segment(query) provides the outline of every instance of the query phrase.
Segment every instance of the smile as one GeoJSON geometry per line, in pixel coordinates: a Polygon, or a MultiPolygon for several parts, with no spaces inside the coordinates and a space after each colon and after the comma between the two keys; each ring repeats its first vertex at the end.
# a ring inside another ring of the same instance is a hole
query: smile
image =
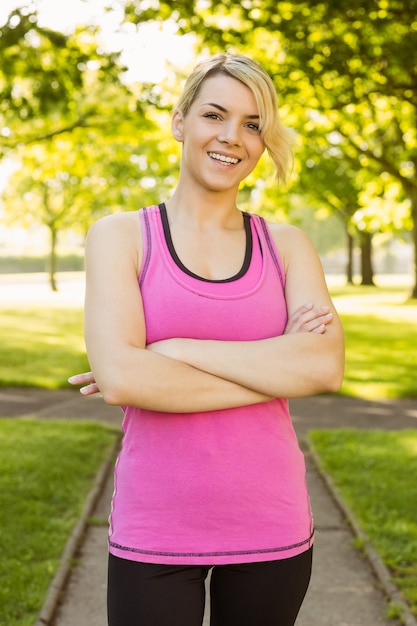
{"type": "Polygon", "coordinates": [[[224,163],[236,164],[239,163],[240,159],[222,155],[217,153],[212,152],[208,152],[209,156],[214,159],[224,163]]]}

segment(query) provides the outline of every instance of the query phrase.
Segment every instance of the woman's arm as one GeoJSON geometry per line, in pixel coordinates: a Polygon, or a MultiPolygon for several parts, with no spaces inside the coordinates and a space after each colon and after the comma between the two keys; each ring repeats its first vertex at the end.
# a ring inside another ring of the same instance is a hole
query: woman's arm
{"type": "Polygon", "coordinates": [[[302,308],[302,303],[307,301],[323,303],[323,326],[316,328],[316,332],[291,332],[278,337],[257,341],[240,342],[181,339],[176,339],[154,344],[149,347],[156,352],[169,355],[202,370],[273,397],[297,397],[338,390],[342,382],[344,366],[344,345],[342,328],[328,292],[319,258],[308,237],[299,229],[288,226],[271,226],[275,241],[284,261],[286,272],[286,302],[290,321],[302,308]]]}
{"type": "Polygon", "coordinates": [[[166,412],[189,412],[222,409],[268,401],[268,396],[212,374],[204,372],[190,365],[146,349],[146,337],[143,307],[137,277],[141,261],[140,254],[141,244],[140,222],[136,213],[110,216],[99,221],[90,229],[86,245],[85,337],[88,357],[96,383],[93,389],[99,388],[106,402],[115,405],[129,405],[166,412]]]}
{"type": "MultiPolygon", "coordinates": [[[[326,326],[332,321],[332,314],[328,312],[328,307],[316,307],[310,303],[299,308],[289,319],[285,330],[285,334],[300,332],[308,332],[321,333],[325,332],[326,326]]],[[[95,380],[93,373],[91,371],[71,376],[68,380],[73,386],[80,386],[80,394],[87,396],[97,393],[101,393],[99,387],[95,380]]],[[[149,349],[162,353],[163,349],[161,348],[162,344],[170,347],[176,340],[169,340],[165,342],[161,342],[146,347],[149,349]]],[[[169,351],[169,347],[165,347],[165,352],[169,351]]]]}

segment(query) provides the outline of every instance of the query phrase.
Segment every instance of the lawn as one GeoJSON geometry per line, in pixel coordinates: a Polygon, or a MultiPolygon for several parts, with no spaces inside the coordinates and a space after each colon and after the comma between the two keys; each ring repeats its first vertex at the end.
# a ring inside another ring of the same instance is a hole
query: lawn
{"type": "Polygon", "coordinates": [[[417,430],[381,432],[377,431],[337,430],[310,431],[310,438],[324,468],[331,476],[342,498],[348,505],[354,514],[360,526],[390,571],[394,581],[402,591],[410,606],[413,613],[417,617],[417,472],[417,430]]]}
{"type": "Polygon", "coordinates": [[[417,396],[417,305],[414,311],[415,315],[414,319],[405,319],[395,307],[384,313],[374,313],[352,314],[342,313],[341,316],[346,338],[346,364],[345,375],[341,393],[348,395],[370,399],[381,399],[417,396]]]}
{"type": "Polygon", "coordinates": [[[343,323],[346,345],[346,363],[345,376],[341,393],[366,399],[383,399],[399,397],[417,397],[417,378],[415,374],[417,370],[417,300],[407,300],[409,287],[394,282],[380,287],[340,286],[331,287],[332,296],[343,323]]]}
{"type": "Polygon", "coordinates": [[[83,335],[83,313],[81,308],[73,307],[51,307],[43,304],[14,308],[0,308],[0,386],[29,386],[49,388],[58,388],[67,386],[67,378],[74,373],[89,370],[83,335]]]}
{"type": "Polygon", "coordinates": [[[32,626],[44,602],[48,588],[60,562],[60,558],[69,536],[78,519],[97,472],[115,442],[116,434],[114,430],[100,424],[80,422],[15,419],[0,419],[0,549],[2,557],[0,561],[0,622],[9,626],[32,626]]]}

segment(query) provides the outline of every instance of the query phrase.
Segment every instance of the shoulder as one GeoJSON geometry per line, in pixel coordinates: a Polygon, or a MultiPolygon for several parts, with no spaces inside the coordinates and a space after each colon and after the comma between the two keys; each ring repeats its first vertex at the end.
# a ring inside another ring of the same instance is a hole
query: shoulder
{"type": "Polygon", "coordinates": [[[140,229],[140,222],[138,210],[133,212],[125,212],[108,215],[97,220],[90,228],[88,234],[89,237],[98,235],[99,234],[113,234],[117,237],[119,234],[128,232],[135,230],[140,229]]]}
{"type": "Polygon", "coordinates": [[[124,258],[130,257],[136,264],[138,259],[140,260],[143,248],[141,222],[138,211],[132,211],[113,214],[101,218],[91,226],[88,232],[86,242],[86,253],[87,255],[96,253],[110,258],[114,260],[116,256],[124,258]]]}
{"type": "Polygon", "coordinates": [[[130,242],[135,243],[142,242],[141,223],[138,210],[133,212],[125,212],[113,214],[101,218],[90,227],[87,237],[87,245],[92,242],[100,241],[107,242],[111,241],[115,243],[121,240],[125,245],[130,242]]]}
{"type": "Polygon", "coordinates": [[[274,239],[280,240],[285,240],[289,237],[296,240],[299,239],[308,239],[306,233],[298,227],[291,224],[285,223],[277,223],[269,221],[266,221],[269,229],[274,239]]]}
{"type": "Polygon", "coordinates": [[[295,256],[298,259],[306,257],[317,256],[316,250],[311,240],[305,232],[296,226],[289,224],[281,224],[267,221],[267,224],[273,240],[278,250],[286,270],[295,256]]]}

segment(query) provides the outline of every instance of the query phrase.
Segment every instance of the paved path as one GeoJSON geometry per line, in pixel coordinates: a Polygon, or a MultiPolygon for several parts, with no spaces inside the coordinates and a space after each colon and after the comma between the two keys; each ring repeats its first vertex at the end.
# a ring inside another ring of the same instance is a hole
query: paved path
{"type": "MultiPolygon", "coordinates": [[[[369,563],[352,545],[353,533],[340,508],[335,501],[307,451],[308,480],[317,530],[312,581],[296,626],[393,626],[397,623],[386,618],[387,599],[369,563]]],[[[106,626],[105,597],[106,593],[107,531],[106,521],[112,490],[112,475],[106,480],[100,497],[93,512],[94,517],[104,521],[102,526],[89,526],[79,551],[79,564],[73,571],[64,592],[61,604],[51,626],[106,626]]],[[[302,442],[311,428],[333,428],[344,427],[394,429],[413,428],[417,427],[417,400],[408,400],[385,402],[371,402],[336,396],[320,396],[291,402],[293,419],[298,436],[302,442]]],[[[34,414],[39,418],[62,418],[95,419],[119,425],[121,421],[121,410],[105,405],[99,397],[83,398],[75,391],[0,390],[0,416],[18,416],[24,414],[34,414]]],[[[407,615],[406,626],[417,626],[416,621],[407,615]]],[[[209,626],[209,615],[207,610],[203,626],[209,626]]]]}

